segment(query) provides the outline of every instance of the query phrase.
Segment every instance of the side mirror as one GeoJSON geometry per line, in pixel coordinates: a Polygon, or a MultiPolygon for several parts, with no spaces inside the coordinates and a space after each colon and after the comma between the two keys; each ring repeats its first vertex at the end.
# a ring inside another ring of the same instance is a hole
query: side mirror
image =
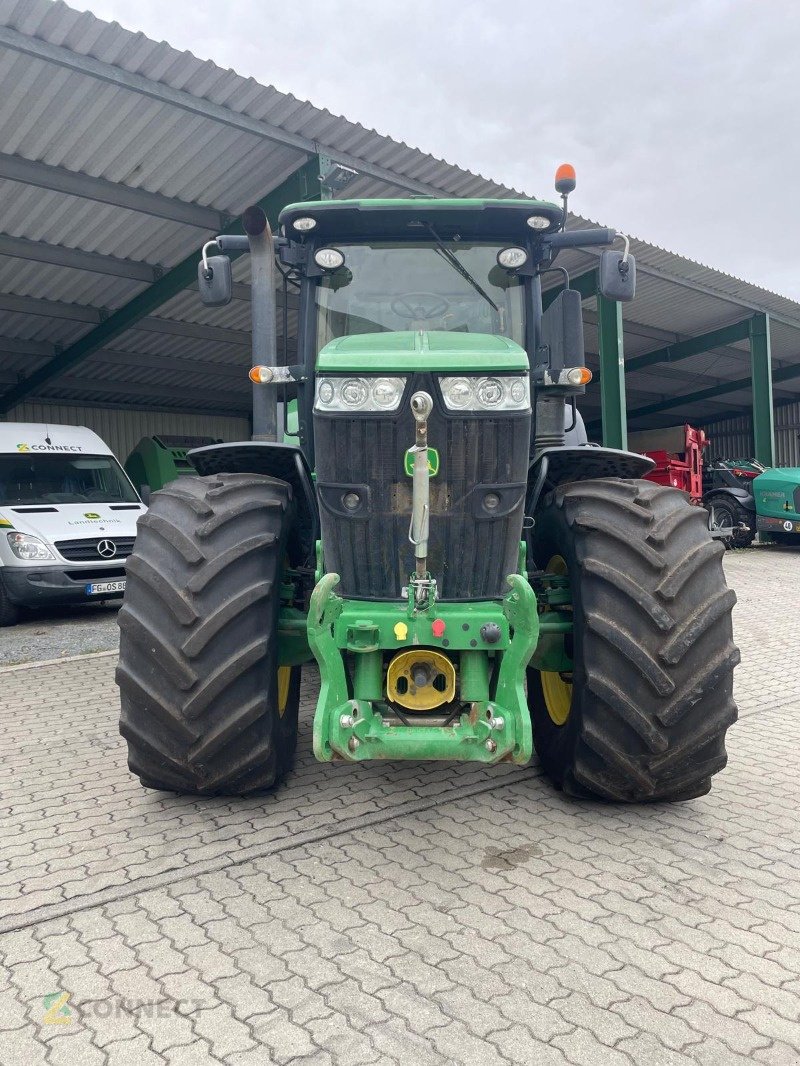
{"type": "Polygon", "coordinates": [[[201,260],[198,266],[198,285],[201,301],[208,306],[220,306],[228,304],[232,298],[232,272],[230,259],[225,255],[217,255],[201,260]]]}
{"type": "Polygon", "coordinates": [[[542,325],[541,334],[542,344],[548,351],[547,362],[551,374],[556,381],[561,370],[565,368],[583,365],[585,354],[581,296],[577,290],[568,289],[561,291],[542,316],[542,325]]]}
{"type": "Polygon", "coordinates": [[[614,250],[606,250],[601,253],[599,272],[599,291],[606,298],[621,302],[628,302],[634,299],[636,284],[636,269],[634,256],[629,254],[626,260],[623,252],[614,250]]]}

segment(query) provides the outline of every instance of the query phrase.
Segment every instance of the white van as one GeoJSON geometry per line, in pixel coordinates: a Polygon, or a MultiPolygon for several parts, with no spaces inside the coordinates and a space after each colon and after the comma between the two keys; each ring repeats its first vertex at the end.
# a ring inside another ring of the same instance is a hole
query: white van
{"type": "Polygon", "coordinates": [[[89,428],[48,424],[0,422],[0,626],[16,623],[20,607],[39,607],[121,597],[125,587],[124,559],[132,552],[138,517],[147,510],[109,447],[89,428]]]}

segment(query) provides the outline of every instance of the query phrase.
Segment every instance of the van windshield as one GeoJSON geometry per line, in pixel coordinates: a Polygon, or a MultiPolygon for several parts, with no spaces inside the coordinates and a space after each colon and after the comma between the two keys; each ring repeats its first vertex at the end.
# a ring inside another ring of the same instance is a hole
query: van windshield
{"type": "Polygon", "coordinates": [[[35,454],[27,453],[0,455],[0,505],[72,504],[138,502],[138,498],[116,460],[112,456],[100,455],[35,454]]]}

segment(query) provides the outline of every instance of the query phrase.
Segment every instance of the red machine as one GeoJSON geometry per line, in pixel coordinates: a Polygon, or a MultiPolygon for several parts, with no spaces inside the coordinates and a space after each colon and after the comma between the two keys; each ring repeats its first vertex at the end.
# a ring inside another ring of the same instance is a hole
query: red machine
{"type": "Polygon", "coordinates": [[[703,496],[703,452],[709,443],[704,431],[686,424],[670,428],[631,433],[628,437],[628,445],[631,450],[644,453],[655,461],[657,467],[644,477],[657,483],[687,491],[692,503],[700,504],[703,496]]]}

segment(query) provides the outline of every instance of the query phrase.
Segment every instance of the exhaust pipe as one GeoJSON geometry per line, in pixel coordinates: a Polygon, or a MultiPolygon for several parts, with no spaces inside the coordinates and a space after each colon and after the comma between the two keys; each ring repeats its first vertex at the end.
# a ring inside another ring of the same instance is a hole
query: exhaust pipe
{"type": "MultiPolygon", "coordinates": [[[[277,327],[274,248],[272,232],[267,217],[261,208],[253,206],[246,209],[242,216],[242,224],[249,240],[251,275],[252,365],[277,366],[277,327]]],[[[252,441],[276,441],[283,438],[283,425],[279,424],[277,394],[274,386],[252,383],[252,441]]]]}

